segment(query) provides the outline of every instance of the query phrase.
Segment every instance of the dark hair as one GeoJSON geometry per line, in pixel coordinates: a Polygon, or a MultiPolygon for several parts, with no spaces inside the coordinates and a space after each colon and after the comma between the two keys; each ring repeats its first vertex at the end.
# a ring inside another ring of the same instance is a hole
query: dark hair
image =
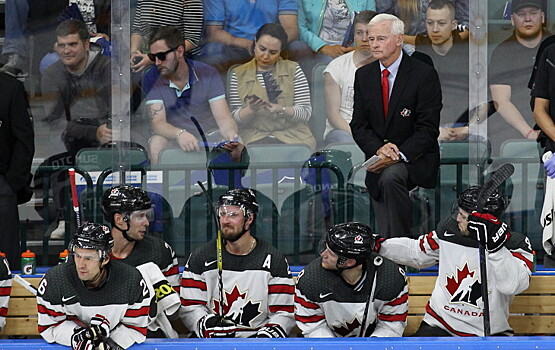
{"type": "Polygon", "coordinates": [[[366,10],[359,12],[355,17],[353,21],[353,27],[357,24],[362,23],[367,25],[370,21],[377,13],[377,12],[369,10],[366,10]]]}
{"type": "Polygon", "coordinates": [[[59,24],[56,29],[56,34],[58,37],[62,37],[73,34],[78,34],[80,39],[84,41],[88,40],[90,36],[86,24],[82,21],[74,19],[71,19],[64,21],[59,24]]]}
{"type": "Polygon", "coordinates": [[[277,23],[266,23],[259,28],[256,34],[255,39],[257,42],[262,35],[268,35],[277,39],[281,42],[281,49],[284,49],[288,41],[288,37],[284,29],[281,24],[277,23]]]}
{"type": "Polygon", "coordinates": [[[149,46],[155,42],[160,40],[164,40],[167,46],[171,48],[176,48],[180,46],[184,45],[184,39],[183,35],[179,29],[173,26],[164,26],[158,28],[151,33],[149,40],[149,46]]]}
{"type": "Polygon", "coordinates": [[[453,3],[449,0],[432,0],[429,4],[428,8],[431,9],[436,10],[440,10],[446,7],[447,7],[449,11],[452,18],[453,19],[455,19],[455,9],[453,3]]]}

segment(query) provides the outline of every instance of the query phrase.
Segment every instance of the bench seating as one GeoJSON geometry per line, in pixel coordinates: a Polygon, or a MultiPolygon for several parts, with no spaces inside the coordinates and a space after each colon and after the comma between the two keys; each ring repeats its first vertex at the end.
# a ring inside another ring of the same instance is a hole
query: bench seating
{"type": "MultiPolygon", "coordinates": [[[[509,323],[517,335],[545,335],[555,333],[555,276],[547,275],[533,275],[531,280],[530,287],[522,293],[516,296],[510,308],[510,312],[509,323]]],[[[437,276],[423,276],[413,275],[408,277],[409,281],[409,311],[408,324],[405,330],[405,335],[411,335],[415,333],[419,326],[425,312],[425,307],[436,281],[437,276]]]]}
{"type": "MultiPolygon", "coordinates": [[[[0,335],[0,336],[5,337],[12,335],[35,336],[39,336],[37,325],[38,323],[36,297],[18,283],[12,280],[12,288],[8,308],[8,315],[6,319],[6,324],[0,335]]],[[[24,278],[37,288],[42,278],[37,277],[24,278]]]]}
{"type": "MultiPolygon", "coordinates": [[[[555,275],[533,275],[529,289],[516,296],[511,306],[509,322],[517,335],[543,335],[555,333],[555,275]]],[[[1,338],[11,335],[38,336],[37,323],[37,309],[35,296],[14,281],[11,294],[6,325],[0,334],[1,338]]],[[[409,283],[409,309],[408,324],[404,335],[411,335],[415,333],[419,326],[425,311],[425,307],[435,284],[436,276],[412,275],[408,277],[409,283]]],[[[25,278],[37,288],[40,281],[39,277],[25,278]]]]}

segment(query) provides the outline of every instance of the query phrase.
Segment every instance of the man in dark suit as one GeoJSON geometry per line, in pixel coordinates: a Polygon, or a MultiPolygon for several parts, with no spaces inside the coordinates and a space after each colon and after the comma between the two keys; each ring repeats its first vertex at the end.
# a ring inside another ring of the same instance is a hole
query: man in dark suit
{"type": "Polygon", "coordinates": [[[369,39],[373,56],[378,60],[359,69],[355,75],[353,119],[350,124],[354,139],[368,159],[376,154],[380,159],[367,167],[366,185],[372,198],[378,225],[379,233],[385,237],[409,236],[412,219],[409,191],[416,186],[435,188],[439,166],[439,149],[437,141],[442,103],[442,95],[438,75],[434,68],[427,64],[412,58],[402,51],[404,23],[396,17],[386,14],[379,14],[369,22],[369,39]]]}
{"type": "Polygon", "coordinates": [[[34,154],[34,133],[27,96],[22,83],[15,78],[5,73],[0,73],[0,115],[0,222],[2,226],[0,237],[0,251],[5,252],[11,269],[18,270],[20,254],[19,240],[19,218],[17,205],[29,201],[32,194],[29,187],[31,166],[34,154]]]}

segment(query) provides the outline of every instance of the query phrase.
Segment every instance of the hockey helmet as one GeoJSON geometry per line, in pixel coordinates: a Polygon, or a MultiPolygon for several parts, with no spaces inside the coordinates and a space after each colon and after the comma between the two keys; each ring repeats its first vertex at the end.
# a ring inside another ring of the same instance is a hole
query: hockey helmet
{"type": "MultiPolygon", "coordinates": [[[[467,189],[459,196],[457,204],[460,208],[469,213],[470,213],[476,210],[479,195],[482,188],[481,186],[472,186],[467,189]]],[[[506,208],[506,203],[505,199],[499,189],[496,189],[487,199],[485,203],[483,208],[482,213],[488,213],[497,217],[503,214],[506,208]]]]}
{"type": "Polygon", "coordinates": [[[147,192],[140,188],[128,185],[119,185],[109,189],[104,193],[102,203],[102,211],[106,220],[112,222],[114,213],[130,213],[136,211],[150,209],[151,207],[151,201],[147,194],[147,192]]]}
{"type": "Polygon", "coordinates": [[[243,188],[236,188],[228,191],[224,194],[219,197],[218,204],[218,208],[225,205],[234,206],[239,206],[246,212],[242,213],[246,216],[248,212],[257,215],[259,206],[257,202],[254,194],[252,190],[243,188]]]}
{"type": "Polygon", "coordinates": [[[109,228],[105,225],[94,223],[86,222],[80,226],[70,242],[69,249],[71,253],[76,248],[89,249],[99,250],[101,260],[103,260],[110,252],[113,246],[114,241],[109,228]]]}
{"type": "Polygon", "coordinates": [[[334,225],[328,230],[325,242],[328,248],[336,254],[341,257],[356,259],[359,262],[369,257],[373,250],[375,245],[372,229],[366,225],[358,222],[351,222],[334,225]]]}

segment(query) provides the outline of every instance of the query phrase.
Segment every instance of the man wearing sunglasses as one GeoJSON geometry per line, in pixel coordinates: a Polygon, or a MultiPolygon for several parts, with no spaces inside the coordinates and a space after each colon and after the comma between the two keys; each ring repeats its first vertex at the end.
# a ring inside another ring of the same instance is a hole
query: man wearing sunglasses
{"type": "Polygon", "coordinates": [[[55,266],[49,270],[39,284],[37,296],[38,312],[38,329],[42,337],[49,343],[55,342],[62,345],[71,346],[73,350],[127,348],[136,343],[142,343],[145,339],[149,317],[150,306],[153,295],[149,290],[139,271],[131,266],[110,259],[109,255],[113,245],[113,240],[108,227],[99,224],[86,222],[77,230],[69,246],[71,257],[68,262],[55,266]]]}
{"type": "Polygon", "coordinates": [[[175,145],[186,152],[194,151],[198,152],[203,148],[200,144],[201,135],[191,118],[196,118],[204,134],[208,136],[209,141],[218,142],[223,140],[233,141],[228,147],[231,152],[238,146],[237,139],[237,126],[229,110],[225,95],[225,91],[220,77],[214,69],[206,64],[185,58],[185,52],[182,33],[175,27],[167,26],[160,28],[153,33],[149,40],[150,50],[149,58],[154,62],[156,69],[151,69],[145,76],[143,80],[143,87],[147,93],[145,101],[152,125],[153,135],[149,141],[151,163],[158,163],[159,153],[169,146],[175,145]]]}
{"type": "Polygon", "coordinates": [[[102,210],[105,218],[112,226],[111,232],[114,239],[114,246],[110,254],[111,258],[136,267],[142,272],[146,271],[145,278],[152,285],[155,292],[158,316],[153,323],[149,324],[148,337],[177,337],[166,317],[175,314],[176,319],[179,306],[179,291],[180,279],[178,267],[178,261],[174,251],[166,242],[148,233],[149,221],[153,216],[153,210],[150,199],[143,189],[128,185],[119,185],[105,191],[102,203],[102,210]]]}
{"type": "Polygon", "coordinates": [[[212,240],[195,250],[190,256],[182,276],[180,317],[187,329],[194,331],[198,337],[205,338],[238,337],[279,338],[286,337],[294,326],[293,310],[294,285],[287,261],[283,255],[268,243],[254,237],[251,233],[258,211],[258,204],[253,192],[248,189],[233,189],[220,196],[217,208],[218,219],[221,227],[222,245],[222,271],[218,274],[217,249],[216,240],[212,240]],[[223,303],[220,296],[224,298],[223,303]]]}
{"type": "Polygon", "coordinates": [[[56,51],[60,57],[58,61],[46,69],[42,77],[41,86],[46,119],[53,131],[64,120],[68,121],[65,129],[62,134],[62,138],[67,149],[74,157],[81,148],[88,147],[97,147],[112,140],[112,131],[108,123],[111,112],[111,77],[110,58],[101,54],[101,48],[95,44],[89,42],[89,33],[85,22],[73,19],[62,22],[56,29],[57,40],[56,45],[56,51]]]}

